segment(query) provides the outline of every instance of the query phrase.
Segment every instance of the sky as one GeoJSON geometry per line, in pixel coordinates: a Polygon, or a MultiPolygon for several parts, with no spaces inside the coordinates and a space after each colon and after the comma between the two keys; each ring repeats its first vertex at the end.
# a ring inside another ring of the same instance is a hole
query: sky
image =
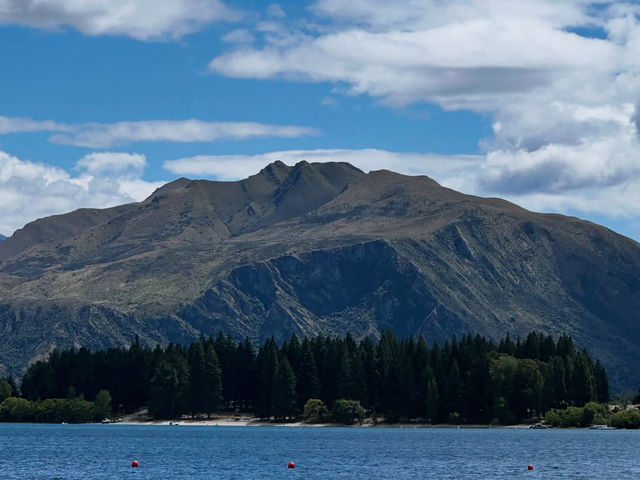
{"type": "Polygon", "coordinates": [[[505,198],[533,211],[569,214],[598,223],[640,241],[640,1],[534,0],[294,0],[277,3],[245,0],[0,0],[0,234],[8,235],[37,218],[85,207],[101,208],[144,199],[162,184],[180,177],[234,180],[256,173],[271,161],[347,161],[365,171],[388,169],[411,175],[428,175],[445,186],[474,195],[505,198]]]}

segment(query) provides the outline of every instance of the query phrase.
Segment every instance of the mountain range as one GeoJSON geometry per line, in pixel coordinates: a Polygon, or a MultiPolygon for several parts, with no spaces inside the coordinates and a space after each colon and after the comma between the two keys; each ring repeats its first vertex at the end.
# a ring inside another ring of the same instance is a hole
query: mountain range
{"type": "Polygon", "coordinates": [[[292,167],[276,161],[248,179],[232,182],[180,179],[162,186],[144,201],[105,209],[84,209],[31,222],[0,244],[0,370],[19,375],[30,361],[44,357],[54,348],[86,346],[93,349],[128,344],[138,336],[143,343],[189,342],[202,334],[226,333],[259,341],[272,336],[281,341],[294,333],[303,336],[352,334],[358,338],[377,335],[389,328],[401,336],[422,335],[430,342],[475,332],[495,338],[522,336],[533,330],[555,335],[568,333],[607,367],[614,389],[637,388],[640,380],[640,244],[594,223],[563,215],[533,213],[504,200],[466,195],[443,187],[426,176],[406,176],[384,170],[365,173],[346,163],[299,163],[292,167]]]}

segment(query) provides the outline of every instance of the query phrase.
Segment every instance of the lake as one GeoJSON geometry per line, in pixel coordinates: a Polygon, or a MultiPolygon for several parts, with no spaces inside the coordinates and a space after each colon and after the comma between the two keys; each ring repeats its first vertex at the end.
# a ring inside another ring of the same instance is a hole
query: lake
{"type": "Polygon", "coordinates": [[[83,425],[0,424],[0,476],[3,480],[16,479],[52,480],[133,478],[138,479],[350,479],[354,478],[383,479],[419,478],[424,479],[633,479],[640,478],[640,431],[550,430],[504,429],[338,428],[320,427],[259,427],[83,425]],[[132,459],[140,462],[139,468],[131,468],[132,459]],[[286,467],[290,460],[298,466],[291,470],[286,467]],[[527,471],[527,464],[534,465],[534,471],[527,471]]]}

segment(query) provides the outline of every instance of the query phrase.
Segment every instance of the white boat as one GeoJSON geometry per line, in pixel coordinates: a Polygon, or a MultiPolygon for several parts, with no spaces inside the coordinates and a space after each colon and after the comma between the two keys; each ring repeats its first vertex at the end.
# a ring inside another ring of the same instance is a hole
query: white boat
{"type": "Polygon", "coordinates": [[[549,427],[548,425],[541,423],[537,423],[535,424],[530,426],[529,428],[532,429],[548,429],[549,427]]]}

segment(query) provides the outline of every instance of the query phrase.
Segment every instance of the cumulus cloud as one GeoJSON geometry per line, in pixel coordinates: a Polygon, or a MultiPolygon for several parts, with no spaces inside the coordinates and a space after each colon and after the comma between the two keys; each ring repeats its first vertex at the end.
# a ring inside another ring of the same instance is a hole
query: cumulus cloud
{"type": "Polygon", "coordinates": [[[185,143],[212,142],[223,139],[241,140],[251,138],[265,138],[269,137],[292,138],[308,135],[315,135],[319,132],[311,127],[263,124],[252,122],[207,122],[194,119],[179,121],[146,121],[103,123],[61,124],[51,121],[38,121],[26,118],[0,117],[0,134],[9,133],[42,131],[55,132],[49,139],[54,143],[92,148],[107,148],[141,142],[176,142],[185,143]]]}
{"type": "MultiPolygon", "coordinates": [[[[287,34],[286,29],[278,28],[279,35],[268,37],[264,48],[233,51],[213,59],[209,66],[212,71],[237,78],[267,78],[280,77],[310,81],[346,82],[352,93],[372,95],[396,106],[418,101],[434,102],[449,108],[469,107],[479,109],[492,109],[507,94],[517,94],[552,84],[556,78],[571,70],[600,70],[623,53],[618,46],[604,40],[583,37],[559,29],[537,18],[511,17],[496,12],[492,17],[482,16],[458,19],[432,28],[375,30],[351,27],[321,35],[287,34]],[[282,46],[283,36],[289,40],[282,46]]],[[[402,11],[406,8],[390,4],[392,9],[402,11]]]]}
{"type": "Polygon", "coordinates": [[[109,35],[126,36],[139,40],[166,39],[178,39],[185,35],[198,31],[208,24],[219,21],[232,21],[240,19],[240,13],[218,0],[89,0],[0,0],[0,24],[14,24],[48,30],[72,28],[88,35],[109,35]]]}
{"type": "Polygon", "coordinates": [[[88,155],[76,164],[77,175],[72,175],[60,168],[45,164],[20,159],[0,150],[0,196],[3,200],[0,204],[0,231],[6,235],[34,219],[56,214],[64,213],[83,207],[103,208],[144,199],[165,182],[147,182],[140,177],[145,161],[144,156],[135,154],[107,153],[88,155]]]}
{"type": "Polygon", "coordinates": [[[146,157],[140,154],[109,152],[96,152],[83,156],[76,164],[76,169],[83,170],[92,175],[103,175],[139,178],[142,174],[146,165],[146,157]]]}
{"type": "MultiPolygon", "coordinates": [[[[475,167],[451,176],[470,193],[505,196],[536,210],[566,211],[572,209],[610,214],[635,215],[640,161],[638,99],[640,95],[640,6],[635,2],[572,0],[560,2],[549,0],[450,0],[411,0],[393,3],[382,0],[316,0],[311,9],[318,23],[297,24],[281,19],[280,28],[263,35],[254,48],[232,49],[210,61],[209,71],[230,77],[268,79],[276,78],[308,82],[331,82],[337,86],[336,91],[352,95],[368,95],[396,109],[417,102],[433,103],[447,110],[469,110],[493,117],[493,135],[481,141],[482,160],[475,167]],[[598,32],[595,36],[576,32],[598,32]]],[[[436,166],[432,173],[437,179],[440,173],[436,166]]]]}

